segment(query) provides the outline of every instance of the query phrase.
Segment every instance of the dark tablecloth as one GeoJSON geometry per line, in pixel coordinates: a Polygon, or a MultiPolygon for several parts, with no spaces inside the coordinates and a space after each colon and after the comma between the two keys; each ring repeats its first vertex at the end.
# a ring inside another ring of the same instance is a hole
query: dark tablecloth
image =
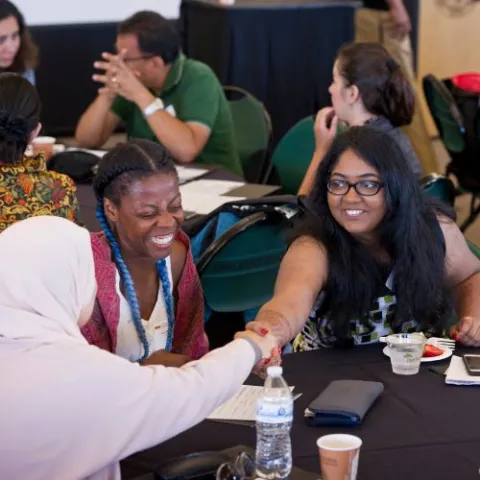
{"type": "Polygon", "coordinates": [[[237,0],[230,7],[213,0],[182,0],[180,27],[183,33],[183,46],[186,54],[209,65],[217,75],[223,85],[232,85],[244,88],[264,102],[272,118],[274,138],[278,141],[285,132],[299,120],[316,112],[319,108],[331,104],[328,89],[331,82],[334,59],[339,48],[354,39],[354,10],[361,2],[349,0],[237,0]]]}
{"type": "MultiPolygon", "coordinates": [[[[318,472],[317,437],[330,433],[351,433],[362,438],[363,442],[361,453],[358,480],[403,480],[408,479],[463,480],[478,479],[480,464],[480,388],[445,385],[445,377],[429,371],[428,364],[423,364],[420,373],[414,376],[400,376],[392,374],[389,360],[382,354],[382,345],[355,348],[349,351],[325,350],[284,356],[284,374],[287,382],[304,395],[295,403],[295,416],[292,431],[294,465],[309,471],[318,472]],[[310,402],[332,381],[337,379],[358,379],[384,382],[385,391],[359,427],[343,428],[333,427],[311,428],[304,423],[303,412],[310,402]]],[[[204,421],[199,425],[163,444],[131,457],[123,464],[124,478],[133,478],[177,456],[196,451],[219,450],[239,444],[255,446],[255,428],[204,421]]],[[[259,380],[252,377],[250,384],[260,384],[259,380]]]]}

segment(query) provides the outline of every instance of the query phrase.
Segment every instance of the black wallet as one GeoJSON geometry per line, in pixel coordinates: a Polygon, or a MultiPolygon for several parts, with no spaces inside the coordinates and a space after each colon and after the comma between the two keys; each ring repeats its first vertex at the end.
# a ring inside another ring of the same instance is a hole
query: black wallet
{"type": "Polygon", "coordinates": [[[331,425],[359,425],[367,412],[378,397],[383,392],[384,388],[383,384],[379,382],[364,381],[356,380],[337,380],[330,383],[326,389],[309,405],[305,412],[306,423],[312,426],[331,425]]]}

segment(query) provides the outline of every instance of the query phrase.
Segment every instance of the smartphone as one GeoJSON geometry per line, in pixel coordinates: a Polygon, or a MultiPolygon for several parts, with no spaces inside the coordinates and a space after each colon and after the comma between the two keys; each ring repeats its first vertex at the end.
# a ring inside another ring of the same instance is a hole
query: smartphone
{"type": "Polygon", "coordinates": [[[462,356],[467,370],[470,375],[475,376],[479,376],[480,374],[480,355],[470,354],[466,354],[462,356]]]}

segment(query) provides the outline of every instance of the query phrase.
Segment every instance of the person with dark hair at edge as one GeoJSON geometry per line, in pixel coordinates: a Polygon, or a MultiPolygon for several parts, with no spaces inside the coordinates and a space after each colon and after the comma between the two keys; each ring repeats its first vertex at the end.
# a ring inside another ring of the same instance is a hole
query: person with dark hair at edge
{"type": "Polygon", "coordinates": [[[178,164],[200,163],[221,166],[238,175],[243,175],[234,137],[233,122],[229,106],[221,85],[213,72],[207,65],[185,57],[181,51],[179,38],[170,22],[157,13],[149,11],[141,11],[121,23],[118,28],[116,44],[117,54],[103,53],[103,60],[94,63],[100,73],[93,75],[94,80],[102,84],[97,97],[80,119],[76,129],[75,137],[79,146],[90,148],[101,147],[122,121],[125,126],[129,138],[143,138],[159,142],[164,145],[178,164]]]}
{"type": "Polygon", "coordinates": [[[380,337],[396,332],[422,331],[439,335],[450,334],[465,345],[480,346],[480,262],[470,250],[448,207],[425,195],[400,147],[385,133],[368,126],[350,128],[336,137],[319,168],[312,191],[306,202],[306,214],[300,218],[294,238],[281,264],[273,298],[261,308],[256,318],[246,326],[260,334],[262,329],[272,331],[282,346],[294,339],[294,352],[325,347],[352,347],[378,342],[380,337]],[[454,321],[453,305],[458,319],[455,328],[451,328],[454,321]]]}
{"type": "Polygon", "coordinates": [[[37,136],[41,128],[40,118],[41,104],[37,90],[27,79],[14,73],[0,73],[0,233],[15,222],[32,216],[53,215],[79,222],[79,209],[74,182],[66,175],[47,170],[43,154],[32,157],[24,156],[27,147],[37,136]]]}
{"type": "Polygon", "coordinates": [[[171,156],[161,144],[142,139],[136,139],[116,146],[101,159],[93,185],[97,199],[97,216],[103,232],[91,234],[91,238],[98,288],[93,316],[81,331],[90,343],[134,362],[180,366],[192,359],[201,358],[208,351],[208,341],[204,331],[203,294],[191,252],[188,238],[180,229],[184,219],[177,173],[171,156]]]}
{"type": "Polygon", "coordinates": [[[13,72],[23,76],[29,80],[32,84],[35,84],[35,71],[38,61],[38,50],[25,23],[23,15],[13,3],[8,0],[0,0],[0,72],[13,72]]]}
{"type": "Polygon", "coordinates": [[[413,53],[410,36],[412,28],[411,21],[404,0],[363,0],[363,8],[358,8],[355,13],[356,33],[356,42],[372,42],[379,43],[384,47],[400,66],[415,93],[416,101],[416,108],[411,123],[402,128],[409,138],[416,152],[426,174],[438,171],[438,167],[434,150],[426,125],[425,115],[418,100],[417,84],[414,63],[413,53]]]}
{"type": "Polygon", "coordinates": [[[358,43],[348,45],[341,49],[334,64],[332,76],[332,83],[329,88],[333,107],[325,107],[318,112],[314,125],[315,143],[315,152],[298,193],[307,195],[312,187],[319,164],[330,147],[339,127],[340,122],[349,126],[357,126],[368,125],[389,135],[399,146],[411,165],[418,179],[423,175],[422,166],[407,136],[398,128],[409,124],[413,118],[415,99],[411,87],[399,65],[380,44],[373,43],[358,43]]]}

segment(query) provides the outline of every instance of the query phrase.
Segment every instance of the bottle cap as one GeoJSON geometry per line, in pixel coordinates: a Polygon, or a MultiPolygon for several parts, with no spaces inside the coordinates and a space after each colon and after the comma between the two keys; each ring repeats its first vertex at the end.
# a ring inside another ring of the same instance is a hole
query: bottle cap
{"type": "Polygon", "coordinates": [[[268,376],[273,377],[277,377],[281,376],[283,372],[283,368],[280,366],[271,366],[267,368],[267,372],[268,376]]]}

